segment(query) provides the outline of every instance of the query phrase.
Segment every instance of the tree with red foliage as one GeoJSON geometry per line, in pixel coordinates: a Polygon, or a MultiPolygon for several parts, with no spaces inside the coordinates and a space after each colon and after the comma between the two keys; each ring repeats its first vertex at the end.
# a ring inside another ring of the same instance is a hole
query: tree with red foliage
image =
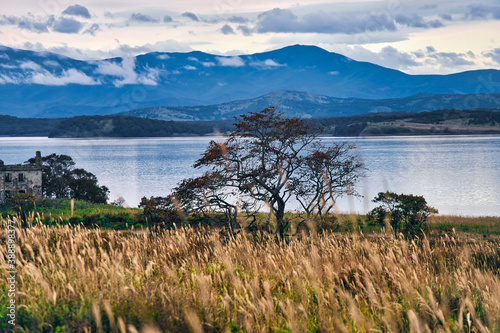
{"type": "MultiPolygon", "coordinates": [[[[184,182],[176,189],[177,193],[191,191],[187,198],[205,198],[201,200],[207,205],[225,205],[237,212],[238,202],[246,207],[258,208],[258,203],[266,205],[276,221],[276,232],[283,237],[288,226],[285,216],[286,205],[292,197],[300,198],[304,208],[311,211],[318,206],[307,202],[318,201],[317,196],[329,201],[334,195],[327,196],[327,188],[335,188],[334,194],[339,195],[345,193],[339,187],[346,186],[353,186],[358,177],[358,171],[362,166],[350,152],[353,147],[345,144],[328,148],[321,146],[317,137],[320,131],[312,128],[301,118],[286,118],[272,106],[259,112],[239,116],[235,124],[236,130],[223,142],[211,141],[204,154],[195,164],[196,168],[209,168],[202,177],[184,182]],[[317,189],[313,182],[325,182],[317,189]],[[342,176],[336,174],[340,169],[342,176]],[[347,168],[345,163],[351,163],[347,168]],[[228,200],[232,197],[233,201],[228,200]]],[[[190,206],[185,202],[184,207],[190,206]]]]}

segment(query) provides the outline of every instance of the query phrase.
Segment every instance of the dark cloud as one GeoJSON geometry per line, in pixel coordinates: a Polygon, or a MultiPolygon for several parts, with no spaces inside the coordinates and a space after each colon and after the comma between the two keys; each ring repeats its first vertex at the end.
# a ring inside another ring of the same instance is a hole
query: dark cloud
{"type": "Polygon", "coordinates": [[[227,24],[225,24],[225,25],[221,27],[220,31],[225,35],[235,34],[235,32],[233,28],[227,24]]]}
{"type": "Polygon", "coordinates": [[[165,17],[164,15],[163,22],[166,23],[173,22],[173,20],[171,16],[166,15],[165,17]]]}
{"type": "Polygon", "coordinates": [[[498,20],[500,20],[500,6],[473,5],[467,6],[468,10],[466,14],[465,13],[465,18],[470,19],[475,19],[484,20],[492,18],[498,20]]]}
{"type": "Polygon", "coordinates": [[[252,34],[252,30],[246,26],[242,25],[239,25],[237,28],[237,30],[241,31],[243,35],[247,36],[251,36],[252,34]]]}
{"type": "Polygon", "coordinates": [[[86,33],[93,35],[91,36],[95,36],[98,30],[99,32],[100,30],[100,28],[98,24],[92,24],[92,26],[87,29],[87,30],[82,33],[86,34],[88,34],[86,33]]]}
{"type": "Polygon", "coordinates": [[[39,19],[32,17],[22,17],[8,16],[2,15],[4,16],[0,16],[0,25],[16,25],[19,29],[29,30],[36,33],[44,33],[49,32],[49,28],[51,28],[55,20],[53,16],[49,16],[49,18],[43,21],[39,19]]]}
{"type": "Polygon", "coordinates": [[[199,21],[199,19],[196,14],[195,14],[191,12],[185,12],[181,14],[181,16],[186,17],[194,21],[199,21]]]}
{"type": "Polygon", "coordinates": [[[63,14],[70,15],[79,16],[85,18],[91,18],[91,17],[90,13],[86,7],[77,4],[68,7],[62,12],[63,14]]]}
{"type": "Polygon", "coordinates": [[[399,51],[395,48],[390,46],[386,46],[380,51],[379,55],[385,63],[389,63],[393,62],[398,64],[399,68],[403,68],[414,67],[419,65],[414,56],[408,53],[399,51]]]}
{"type": "Polygon", "coordinates": [[[54,31],[62,33],[69,33],[67,34],[79,33],[82,28],[82,24],[78,21],[73,19],[66,18],[62,18],[54,24],[53,29],[54,31]]]}
{"type": "Polygon", "coordinates": [[[449,21],[453,20],[452,19],[452,16],[448,14],[443,14],[439,16],[444,20],[449,21]]]}
{"type": "Polygon", "coordinates": [[[248,19],[245,18],[241,16],[233,16],[228,19],[228,22],[235,23],[244,23],[248,22],[248,19]]]}
{"type": "Polygon", "coordinates": [[[358,16],[352,16],[348,19],[333,13],[324,13],[324,12],[305,15],[304,17],[300,18],[287,9],[283,10],[275,7],[275,9],[262,13],[258,16],[257,31],[261,33],[272,32],[287,32],[318,33],[339,33],[352,34],[370,31],[394,31],[396,28],[394,21],[385,14],[374,14],[358,16]]]}
{"type": "Polygon", "coordinates": [[[446,67],[451,68],[461,66],[465,66],[474,65],[475,63],[469,59],[473,58],[475,57],[474,53],[470,51],[466,53],[444,52],[439,52],[432,46],[426,46],[426,56],[428,59],[426,62],[440,65],[442,67],[446,67]]]}
{"type": "Polygon", "coordinates": [[[490,51],[486,52],[483,53],[484,56],[490,58],[494,61],[500,64],[500,48],[496,48],[490,51]]]}
{"type": "Polygon", "coordinates": [[[33,22],[27,19],[21,19],[17,22],[17,26],[22,29],[29,30],[37,33],[41,33],[48,32],[48,29],[51,25],[47,23],[33,22]]]}
{"type": "Polygon", "coordinates": [[[149,23],[156,23],[159,21],[150,16],[139,13],[134,13],[130,16],[129,20],[134,22],[149,23]]]}
{"type": "Polygon", "coordinates": [[[441,21],[437,20],[426,21],[419,15],[415,14],[409,15],[405,15],[401,14],[396,16],[395,21],[399,24],[406,25],[410,27],[421,28],[435,28],[442,27],[443,25],[441,21]]]}

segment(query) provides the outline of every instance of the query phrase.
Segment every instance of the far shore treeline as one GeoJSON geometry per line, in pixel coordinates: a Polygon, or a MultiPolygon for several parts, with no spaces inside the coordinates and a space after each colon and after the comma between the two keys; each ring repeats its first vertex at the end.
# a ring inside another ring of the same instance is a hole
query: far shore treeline
{"type": "MultiPolygon", "coordinates": [[[[45,136],[53,138],[125,137],[163,137],[211,135],[217,133],[228,133],[234,130],[233,119],[206,121],[169,121],[120,115],[96,116],[80,116],[69,118],[46,119],[42,118],[21,118],[0,115],[0,136],[45,136]]],[[[418,113],[396,112],[375,113],[343,117],[311,118],[307,120],[312,126],[320,127],[324,135],[357,137],[358,136],[397,135],[441,135],[464,134],[500,134],[500,110],[475,109],[471,110],[456,110],[452,109],[418,113]]]]}

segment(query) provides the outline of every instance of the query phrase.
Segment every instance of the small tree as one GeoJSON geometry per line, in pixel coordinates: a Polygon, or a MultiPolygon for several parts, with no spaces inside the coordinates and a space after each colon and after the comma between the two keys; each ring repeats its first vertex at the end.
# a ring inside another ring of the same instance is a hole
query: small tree
{"type": "Polygon", "coordinates": [[[143,197],[140,204],[139,203],[139,208],[143,208],[143,213],[150,223],[154,225],[162,225],[168,227],[172,226],[174,223],[178,224],[182,222],[184,218],[181,211],[176,206],[175,199],[172,195],[167,197],[150,197],[150,199],[143,197]]]}
{"type": "Polygon", "coordinates": [[[419,235],[427,229],[426,220],[430,214],[439,212],[434,208],[429,206],[423,196],[399,194],[387,191],[378,193],[373,202],[377,203],[381,203],[381,205],[372,210],[369,215],[369,222],[376,224],[382,225],[385,218],[388,217],[391,225],[395,233],[402,233],[407,236],[414,236],[419,235]]]}
{"type": "MultiPolygon", "coordinates": [[[[95,203],[106,203],[109,195],[109,189],[105,186],[99,186],[96,176],[90,172],[80,168],[74,168],[75,163],[71,157],[67,155],[58,155],[54,153],[50,155],[42,157],[42,192],[45,197],[52,198],[57,198],[68,199],[72,198],[95,203]]],[[[34,157],[24,163],[35,166],[36,162],[34,157]]]]}
{"type": "MultiPolygon", "coordinates": [[[[317,138],[319,131],[309,127],[304,120],[297,118],[286,118],[273,107],[258,112],[239,116],[235,124],[236,130],[222,143],[211,141],[203,156],[195,164],[196,168],[202,167],[210,169],[204,177],[216,176],[220,180],[214,193],[230,193],[246,207],[251,207],[260,202],[268,207],[276,223],[277,234],[283,236],[288,226],[285,216],[286,205],[292,197],[301,198],[307,207],[318,207],[310,204],[317,190],[321,192],[318,196],[324,199],[330,194],[329,189],[338,182],[331,177],[344,166],[332,162],[337,160],[334,156],[337,151],[343,158],[352,147],[346,145],[341,149],[334,145],[331,149],[321,146],[317,138]],[[305,186],[305,180],[301,179],[310,172],[317,173],[315,179],[325,185],[318,188],[305,186]],[[326,153],[326,158],[320,157],[321,153],[326,153]]],[[[346,172],[344,180],[359,170],[361,163],[355,162],[346,172]]],[[[339,186],[353,185],[357,177],[352,177],[350,181],[339,181],[339,186]]],[[[203,200],[210,204],[221,204],[220,196],[215,201],[203,200]]],[[[335,194],[340,195],[340,190],[335,194]]]]}

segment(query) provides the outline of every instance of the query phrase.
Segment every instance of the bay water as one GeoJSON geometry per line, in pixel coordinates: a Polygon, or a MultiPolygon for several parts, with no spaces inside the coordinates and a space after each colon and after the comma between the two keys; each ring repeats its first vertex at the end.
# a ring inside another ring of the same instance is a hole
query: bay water
{"type": "MultiPolygon", "coordinates": [[[[338,210],[342,212],[367,212],[375,206],[371,201],[378,192],[389,190],[398,193],[421,195],[442,214],[450,214],[468,216],[500,216],[500,136],[414,136],[410,137],[385,137],[351,138],[325,137],[320,139],[325,143],[348,141],[357,144],[356,152],[366,166],[365,176],[356,188],[363,197],[342,198],[338,203],[338,210]]],[[[128,206],[137,207],[142,196],[167,196],[181,179],[201,175],[202,171],[192,168],[193,164],[205,150],[210,140],[223,140],[223,138],[206,137],[88,139],[65,139],[0,137],[0,159],[7,164],[22,163],[35,155],[35,151],[40,150],[43,156],[53,153],[70,155],[79,167],[96,174],[100,184],[110,188],[110,202],[122,196],[128,206]]],[[[298,208],[292,204],[290,210],[298,208]]]]}

